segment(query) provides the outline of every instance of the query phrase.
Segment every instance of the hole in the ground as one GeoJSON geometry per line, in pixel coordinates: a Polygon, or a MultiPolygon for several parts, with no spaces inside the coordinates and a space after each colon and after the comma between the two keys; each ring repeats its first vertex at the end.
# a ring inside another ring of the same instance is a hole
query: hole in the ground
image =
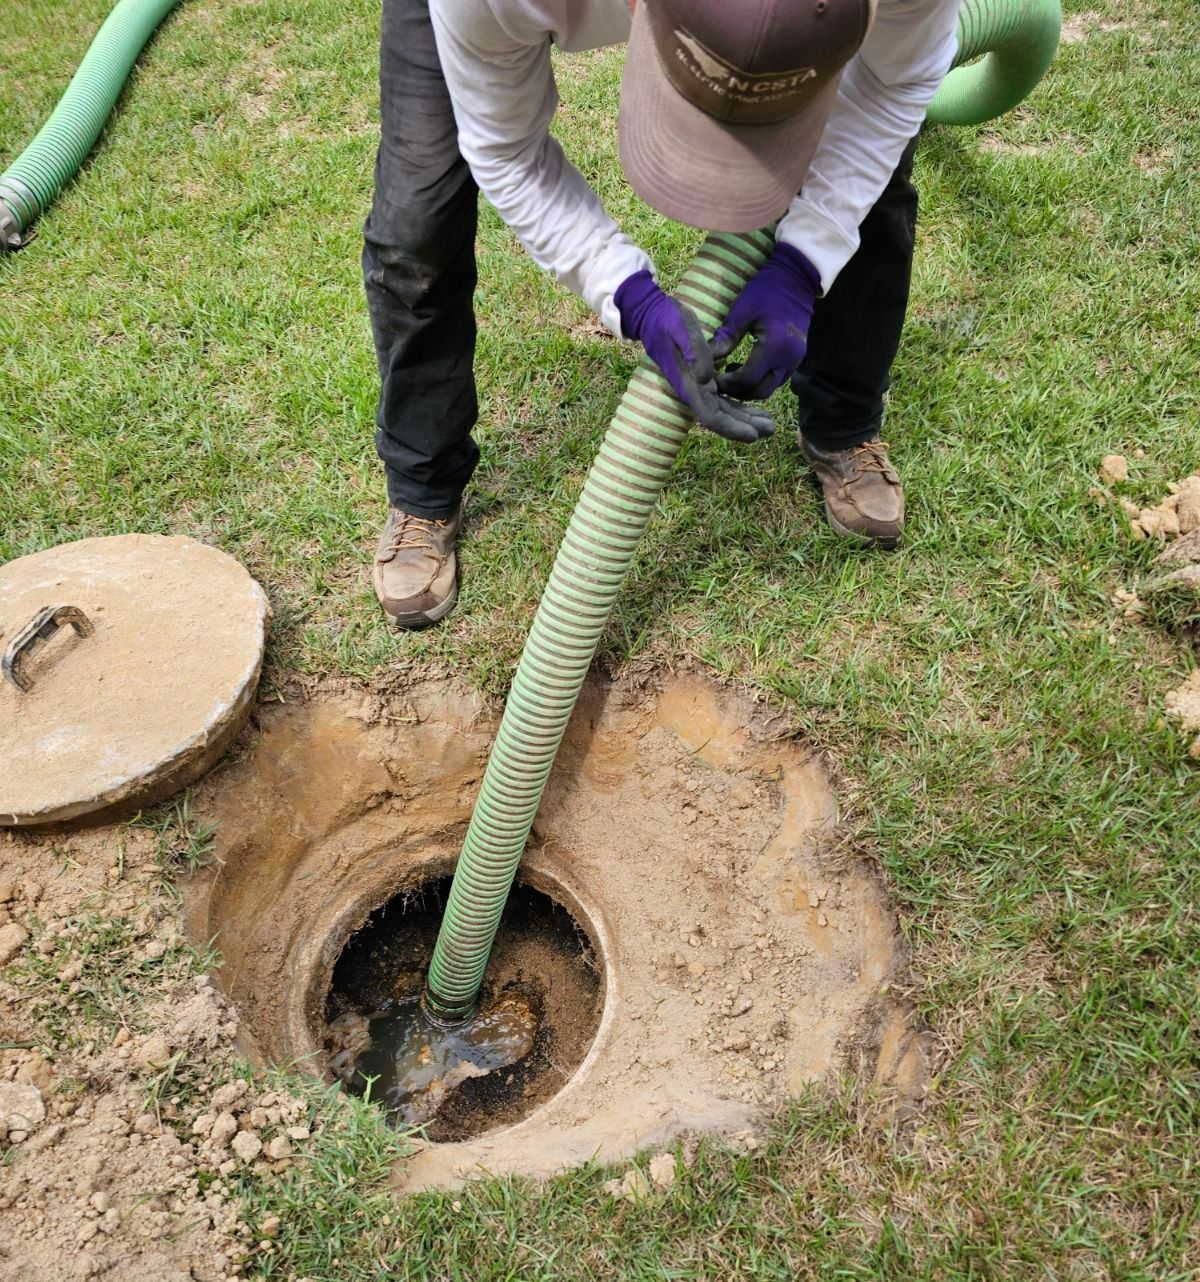
{"type": "MultiPolygon", "coordinates": [[[[477,1170],[541,1177],[576,1163],[613,1160],[687,1134],[754,1135],[783,1100],[832,1075],[858,1074],[908,1108],[923,1091],[927,1037],[901,999],[906,952],[876,870],[851,858],[837,834],[838,809],[823,763],[768,710],[697,677],[667,675],[628,687],[593,679],[585,686],[553,770],[521,868],[525,884],[567,908],[593,945],[598,987],[569,1020],[552,1013],[542,1039],[543,1078],[473,1082],[447,1109],[440,1135],[470,1137],[422,1146],[397,1169],[397,1180],[411,1188],[453,1183],[477,1170]]],[[[410,928],[425,911],[424,943],[407,969],[425,968],[445,888],[412,899],[415,889],[448,876],[462,843],[497,727],[495,710],[445,682],[419,682],[387,695],[331,688],[303,701],[262,707],[253,749],[197,789],[194,812],[217,826],[216,860],[189,892],[189,932],[200,947],[216,940],[222,956],[220,982],[239,1010],[241,1047],[256,1064],[292,1064],[328,1076],[330,1055],[322,1043],[332,988],[345,989],[350,957],[407,905],[410,928]]],[[[527,954],[519,970],[561,1000],[554,967],[527,954]]],[[[560,934],[578,958],[587,952],[565,925],[560,934]]],[[[504,927],[497,964],[518,938],[504,927]]]]}
{"type": "MultiPolygon", "coordinates": [[[[596,946],[587,931],[565,906],[529,884],[518,884],[508,900],[485,977],[482,1011],[515,1007],[532,1015],[532,1047],[514,1047],[516,1062],[487,1073],[455,1080],[454,1072],[434,1082],[426,1133],[433,1142],[460,1140],[521,1121],[562,1088],[586,1055],[600,1022],[604,993],[596,946]]],[[[419,998],[452,880],[443,875],[393,897],[348,940],[333,969],[320,1037],[335,1074],[359,1094],[372,1076],[371,1094],[398,1120],[404,1120],[395,1057],[411,1027],[412,1004],[419,998]]]]}

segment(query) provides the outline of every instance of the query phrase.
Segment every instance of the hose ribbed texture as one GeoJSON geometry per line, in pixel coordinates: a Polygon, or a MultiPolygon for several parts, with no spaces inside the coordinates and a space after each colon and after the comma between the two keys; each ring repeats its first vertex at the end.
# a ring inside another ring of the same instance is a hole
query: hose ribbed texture
{"type": "Polygon", "coordinates": [[[930,122],[948,125],[974,125],[993,119],[1012,109],[1032,91],[1049,67],[1058,45],[1062,19],[1060,0],[963,0],[958,16],[956,68],[945,78],[926,115],[930,122]],[[983,56],[981,61],[969,66],[959,65],[983,56]]]}
{"type": "MultiPolygon", "coordinates": [[[[453,1018],[468,1013],[474,1006],[499,920],[559,745],[622,583],[692,420],[651,361],[645,357],[631,380],[593,464],[564,537],[518,667],[461,854],[429,972],[427,1000],[437,1014],[453,1018]]],[[[709,334],[717,329],[746,280],[763,264],[775,240],[768,231],[745,236],[713,235],[705,243],[675,293],[694,310],[709,334]]]]}
{"type": "Polygon", "coordinates": [[[46,124],[0,178],[0,199],[10,210],[19,229],[24,233],[77,171],[97,139],[145,43],[179,0],[119,0],[95,37],[70,84],[46,124]]]}

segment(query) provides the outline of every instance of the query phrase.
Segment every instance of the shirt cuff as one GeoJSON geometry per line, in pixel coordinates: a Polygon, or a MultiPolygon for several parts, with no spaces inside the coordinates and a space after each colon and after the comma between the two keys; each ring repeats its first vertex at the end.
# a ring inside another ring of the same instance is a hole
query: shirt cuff
{"type": "Polygon", "coordinates": [[[628,277],[642,270],[648,270],[657,281],[657,273],[648,255],[634,243],[622,237],[620,241],[606,249],[588,271],[583,295],[584,299],[598,315],[605,327],[618,338],[626,338],[621,329],[620,316],[614,300],[614,293],[628,277]]]}
{"type": "Polygon", "coordinates": [[[792,246],[806,256],[820,275],[822,294],[827,293],[839,273],[856,251],[859,244],[857,229],[851,232],[831,219],[815,207],[798,197],[792,203],[787,213],[777,226],[776,239],[792,246]]]}

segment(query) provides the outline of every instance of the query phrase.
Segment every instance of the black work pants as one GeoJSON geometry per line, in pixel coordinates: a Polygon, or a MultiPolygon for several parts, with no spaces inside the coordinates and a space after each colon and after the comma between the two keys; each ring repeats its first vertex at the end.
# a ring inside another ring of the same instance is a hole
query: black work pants
{"type": "MultiPolygon", "coordinates": [[[[381,381],[375,446],[386,468],[389,503],[415,515],[440,519],[453,514],[479,458],[472,434],[478,411],[473,365],[476,332],[473,308],[477,188],[459,151],[451,104],[438,57],[426,0],[384,0],[380,67],[382,136],[376,163],[374,199],[364,233],[363,271],[381,381]]],[[[806,360],[794,379],[805,435],[822,448],[846,448],[879,431],[890,367],[898,347],[907,301],[915,230],[916,193],[910,181],[915,138],[879,201],[861,226],[862,245],[814,311],[806,360]]]]}
{"type": "Polygon", "coordinates": [[[918,200],[911,173],[918,140],[912,138],[886,188],[860,226],[860,245],[825,296],[815,302],[806,356],[791,384],[799,402],[799,422],[804,435],[821,449],[846,449],[879,434],[892,365],[898,349],[909,297],[918,200]]]}

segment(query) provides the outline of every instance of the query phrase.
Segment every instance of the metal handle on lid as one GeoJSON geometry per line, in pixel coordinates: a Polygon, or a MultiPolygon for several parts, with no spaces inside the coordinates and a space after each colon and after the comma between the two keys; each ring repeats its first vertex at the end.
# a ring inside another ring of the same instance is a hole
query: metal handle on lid
{"type": "Polygon", "coordinates": [[[0,669],[5,679],[18,689],[26,693],[33,689],[33,680],[24,670],[25,661],[49,642],[62,626],[69,624],[80,638],[94,635],[94,626],[81,609],[74,606],[62,605],[42,607],[18,632],[0,659],[0,669]]]}

